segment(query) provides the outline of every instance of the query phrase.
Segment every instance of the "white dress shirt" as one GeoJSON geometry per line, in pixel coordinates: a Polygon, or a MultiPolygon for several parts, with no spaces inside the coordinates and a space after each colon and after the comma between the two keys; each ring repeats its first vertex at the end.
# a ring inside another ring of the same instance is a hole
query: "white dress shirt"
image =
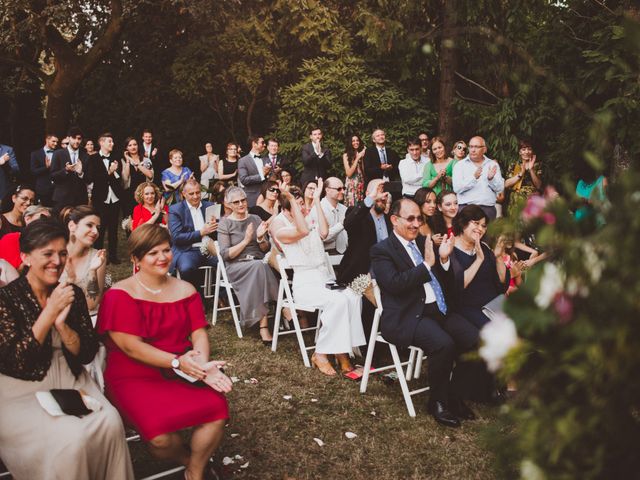
{"type": "Polygon", "coordinates": [[[458,196],[458,204],[464,205],[469,204],[488,206],[495,206],[497,194],[504,190],[504,180],[501,174],[499,165],[494,161],[485,156],[482,163],[483,171],[477,180],[474,175],[478,166],[468,157],[456,163],[453,168],[452,181],[454,191],[458,196]],[[498,166],[495,176],[490,180],[488,180],[488,171],[494,165],[498,166]]]}
{"type": "MultiPolygon", "coordinates": [[[[326,197],[322,199],[320,204],[326,218],[329,227],[328,236],[323,240],[325,250],[336,250],[341,254],[346,251],[348,244],[348,235],[344,227],[344,223],[347,207],[340,203],[334,208],[326,197]]],[[[307,217],[314,225],[318,224],[317,212],[315,206],[307,217]]]]}
{"type": "Polygon", "coordinates": [[[421,157],[419,161],[415,161],[410,157],[400,161],[398,167],[402,184],[402,194],[413,196],[418,189],[422,187],[422,180],[425,166],[428,162],[421,157]]]}
{"type": "Polygon", "coordinates": [[[261,179],[262,180],[266,179],[265,178],[263,170],[264,164],[262,159],[258,154],[252,151],[250,153],[255,164],[261,179]],[[258,155],[258,159],[254,156],[258,155]]]}
{"type": "MultiPolygon", "coordinates": [[[[110,185],[108,185],[108,193],[106,198],[104,202],[106,204],[110,204],[119,201],[118,197],[116,195],[110,185]]],[[[110,163],[113,161],[107,158],[102,158],[103,163],[108,174],[110,163]]],[[[113,174],[117,180],[120,177],[116,170],[113,174]]],[[[100,150],[99,154],[102,156],[108,156],[100,150]]]]}
{"type": "MultiPolygon", "coordinates": [[[[194,231],[200,231],[204,227],[205,223],[201,208],[203,207],[201,202],[197,207],[193,207],[188,201],[187,203],[189,210],[194,226],[194,231]]],[[[192,245],[192,247],[199,248],[202,244],[202,242],[197,242],[192,245]]]]}
{"type": "MultiPolygon", "coordinates": [[[[425,304],[433,303],[436,302],[436,297],[430,282],[425,282],[423,285],[425,293],[425,304]]],[[[409,257],[416,267],[418,265],[415,260],[411,249],[408,244],[411,243],[399,235],[394,231],[393,233],[396,237],[401,243],[405,249],[409,257]]],[[[447,272],[449,268],[450,262],[449,260],[444,264],[442,264],[443,269],[447,272]]],[[[436,275],[431,272],[431,267],[430,267],[425,260],[424,263],[431,275],[436,275]]],[[[436,261],[440,261],[436,251],[436,261]]],[[[420,250],[419,247],[415,246],[420,250]]]]}

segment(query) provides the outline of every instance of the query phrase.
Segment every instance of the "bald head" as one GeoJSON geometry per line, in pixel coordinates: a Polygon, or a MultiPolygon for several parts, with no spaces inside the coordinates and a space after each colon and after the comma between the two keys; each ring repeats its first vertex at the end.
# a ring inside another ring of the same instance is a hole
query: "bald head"
{"type": "Polygon", "coordinates": [[[472,161],[477,162],[482,161],[485,153],[486,153],[486,143],[483,137],[475,136],[470,139],[468,147],[469,147],[469,156],[472,161]]]}
{"type": "Polygon", "coordinates": [[[344,199],[344,187],[343,183],[339,178],[335,177],[329,177],[324,181],[325,194],[328,201],[335,207],[338,202],[342,202],[344,199]]]}

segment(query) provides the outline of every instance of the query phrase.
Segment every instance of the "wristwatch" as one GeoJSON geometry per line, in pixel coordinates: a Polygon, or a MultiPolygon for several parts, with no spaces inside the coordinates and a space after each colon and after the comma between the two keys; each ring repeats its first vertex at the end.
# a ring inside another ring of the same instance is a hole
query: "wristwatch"
{"type": "Polygon", "coordinates": [[[179,356],[175,355],[177,356],[171,361],[171,367],[175,369],[179,369],[180,365],[180,363],[179,356]]]}

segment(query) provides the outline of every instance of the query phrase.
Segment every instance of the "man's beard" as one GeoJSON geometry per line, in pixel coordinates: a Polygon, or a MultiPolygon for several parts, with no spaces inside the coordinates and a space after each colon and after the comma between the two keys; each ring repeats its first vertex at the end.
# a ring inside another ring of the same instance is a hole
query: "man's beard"
{"type": "Polygon", "coordinates": [[[385,212],[386,208],[386,204],[383,204],[375,203],[373,207],[375,212],[378,214],[381,214],[385,212]]]}

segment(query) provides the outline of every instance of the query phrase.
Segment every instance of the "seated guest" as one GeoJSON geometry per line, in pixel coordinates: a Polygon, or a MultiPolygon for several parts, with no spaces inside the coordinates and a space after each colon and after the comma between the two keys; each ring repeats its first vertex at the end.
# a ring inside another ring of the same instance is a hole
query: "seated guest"
{"type": "Polygon", "coordinates": [[[87,205],[76,207],[67,212],[63,218],[70,233],[67,247],[68,257],[65,269],[60,280],[72,283],[81,288],[86,298],[88,308],[91,315],[96,315],[105,286],[106,264],[106,251],[102,249],[96,249],[92,247],[97,240],[101,221],[95,210],[87,205]]]}
{"type": "Polygon", "coordinates": [[[164,195],[168,205],[182,201],[182,199],[180,192],[187,180],[194,177],[193,172],[187,167],[183,167],[183,160],[182,151],[174,149],[169,152],[169,157],[170,167],[162,171],[161,178],[162,185],[165,191],[164,195]]]}
{"type": "Polygon", "coordinates": [[[238,161],[238,179],[241,185],[245,190],[250,207],[254,206],[260,193],[263,182],[267,179],[271,171],[271,165],[267,157],[261,156],[265,149],[265,143],[263,137],[256,135],[252,135],[249,139],[251,149],[249,153],[238,161]]]}
{"type": "Polygon", "coordinates": [[[437,195],[436,200],[437,212],[432,216],[433,233],[441,237],[436,237],[436,241],[442,238],[453,234],[453,221],[459,210],[457,196],[453,191],[443,190],[437,195]]]}
{"type": "Polygon", "coordinates": [[[407,141],[407,147],[408,157],[403,159],[399,163],[398,168],[402,185],[402,195],[408,198],[413,198],[416,192],[422,185],[423,173],[426,165],[428,167],[429,161],[421,156],[421,141],[417,138],[407,141]]]}
{"type": "Polygon", "coordinates": [[[149,446],[151,453],[158,458],[176,461],[186,466],[185,479],[202,479],[209,461],[223,437],[225,421],[228,417],[228,405],[223,393],[231,390],[231,382],[219,369],[225,362],[209,361],[210,347],[201,300],[192,285],[167,275],[171,262],[171,240],[168,230],[153,224],[146,224],[133,231],[128,241],[131,258],[139,269],[136,274],[117,283],[106,292],[98,316],[98,332],[106,335],[107,359],[104,375],[107,394],[127,422],[132,424],[149,446]],[[179,431],[193,426],[190,449],[185,447],[179,431]],[[200,381],[194,384],[178,376],[176,369],[200,381]]]}
{"type": "MultiPolygon", "coordinates": [[[[510,274],[505,265],[503,237],[497,244],[493,252],[481,239],[486,233],[489,217],[479,206],[469,205],[461,210],[454,220],[455,247],[451,257],[451,262],[454,279],[451,298],[453,311],[463,316],[478,330],[491,320],[482,312],[482,307],[507,291],[510,283],[510,274]]],[[[460,393],[461,397],[483,402],[489,402],[499,399],[500,394],[496,392],[494,379],[486,370],[481,362],[477,362],[480,369],[463,385],[460,393]]]]}
{"type": "MultiPolygon", "coordinates": [[[[22,264],[22,260],[20,254],[19,240],[22,232],[14,232],[4,235],[0,240],[0,258],[4,259],[10,263],[15,269],[19,269],[22,264]]],[[[25,226],[35,220],[45,217],[51,217],[51,211],[49,208],[39,205],[31,205],[25,209],[23,217],[24,218],[23,222],[25,226]]]]}
{"type": "Polygon", "coordinates": [[[318,179],[318,187],[314,194],[314,205],[319,223],[317,229],[310,229],[300,207],[290,192],[282,192],[280,201],[283,210],[271,223],[270,231],[282,249],[289,264],[293,270],[293,296],[296,302],[303,304],[321,305],[322,311],[319,317],[320,329],[312,362],[323,374],[331,376],[337,375],[326,355],[334,354],[342,372],[348,372],[353,369],[348,356],[354,348],[366,343],[361,321],[361,298],[350,289],[340,290],[331,290],[326,287],[327,282],[335,280],[327,263],[322,241],[328,234],[329,228],[320,203],[320,193],[322,189],[322,179],[318,179]]]}
{"type": "Polygon", "coordinates": [[[240,305],[242,326],[249,327],[259,322],[260,326],[260,334],[263,341],[270,345],[272,337],[269,331],[267,316],[268,310],[268,302],[276,300],[278,292],[278,282],[268,264],[263,261],[264,256],[271,248],[267,233],[268,223],[263,221],[257,216],[248,213],[246,193],[239,187],[229,187],[226,192],[225,201],[232,209],[231,215],[222,218],[218,227],[218,237],[220,254],[224,260],[229,279],[237,295],[240,305]]]}
{"type": "Polygon", "coordinates": [[[314,198],[315,192],[317,188],[317,182],[314,180],[308,182],[304,185],[302,190],[303,194],[303,199],[304,203],[303,208],[303,214],[306,216],[310,214],[313,210],[314,198]]]}
{"type": "Polygon", "coordinates": [[[420,234],[424,236],[431,235],[432,241],[437,245],[439,245],[442,239],[442,235],[435,233],[433,222],[434,214],[435,216],[437,211],[436,194],[432,189],[427,187],[422,187],[417,190],[414,196],[414,201],[418,204],[423,218],[423,222],[420,228],[420,234]]]}
{"type": "Polygon", "coordinates": [[[283,168],[280,173],[278,179],[280,182],[280,188],[286,190],[287,190],[294,185],[293,176],[294,169],[291,167],[287,168],[283,168]]]}
{"type": "Polygon", "coordinates": [[[267,180],[262,184],[261,192],[256,205],[249,209],[249,213],[258,216],[261,220],[266,221],[278,214],[278,199],[280,192],[277,181],[267,180]]]}
{"type": "Polygon", "coordinates": [[[0,215],[0,238],[9,233],[20,232],[24,226],[23,217],[25,211],[31,204],[35,203],[35,192],[30,186],[20,185],[13,192],[10,198],[9,205],[6,212],[0,215]]]}
{"type": "MultiPolygon", "coordinates": [[[[345,189],[341,180],[335,177],[329,177],[324,182],[325,196],[320,203],[329,227],[329,231],[326,237],[323,241],[325,251],[331,254],[342,254],[346,251],[348,244],[348,234],[345,230],[344,223],[347,208],[343,203],[345,189]]],[[[318,224],[317,215],[312,209],[308,220],[318,224]]]]}
{"type": "Polygon", "coordinates": [[[216,218],[212,216],[209,222],[205,223],[205,211],[208,206],[213,205],[211,202],[201,201],[201,186],[197,180],[189,179],[184,186],[182,193],[185,200],[171,206],[169,210],[169,227],[173,243],[172,249],[173,253],[172,270],[177,269],[183,279],[192,284],[195,288],[199,289],[201,276],[199,270],[199,266],[208,265],[213,267],[217,266],[217,258],[202,255],[200,248],[204,237],[213,234],[217,231],[218,225],[216,218]]]}
{"type": "Polygon", "coordinates": [[[15,268],[9,263],[5,259],[0,259],[0,288],[8,284],[19,277],[19,274],[15,268]]]}
{"type": "Polygon", "coordinates": [[[168,208],[165,204],[165,200],[161,193],[159,188],[150,181],[141,183],[136,189],[135,194],[135,199],[138,204],[133,210],[132,227],[132,231],[141,225],[148,223],[155,224],[167,225],[168,215],[168,208]]]}
{"type": "Polygon", "coordinates": [[[21,237],[20,245],[24,263],[29,267],[27,273],[0,290],[0,455],[14,479],[68,478],[73,479],[134,479],[122,421],[116,410],[106,399],[83,367],[92,361],[98,348],[98,339],[91,322],[83,293],[77,286],[59,281],[67,258],[67,231],[61,223],[52,219],[44,219],[28,224],[21,237]],[[103,407],[80,418],[72,415],[52,416],[38,403],[35,393],[53,389],[74,389],[95,398],[103,407]]]}
{"type": "Polygon", "coordinates": [[[392,204],[391,213],[393,233],[385,240],[373,246],[371,250],[372,268],[381,291],[383,311],[381,321],[381,329],[384,339],[400,347],[416,346],[424,350],[429,357],[428,370],[430,393],[428,408],[434,419],[445,426],[456,427],[460,425],[460,419],[471,419],[475,417],[472,411],[463,403],[460,395],[462,380],[466,378],[467,362],[455,359],[460,354],[474,348],[478,344],[479,330],[460,315],[451,313],[445,298],[447,287],[451,279],[450,258],[454,244],[452,236],[442,242],[436,254],[430,238],[419,237],[419,228],[422,218],[419,208],[413,200],[401,199],[392,204]],[[456,367],[451,373],[455,361],[456,367]]]}

